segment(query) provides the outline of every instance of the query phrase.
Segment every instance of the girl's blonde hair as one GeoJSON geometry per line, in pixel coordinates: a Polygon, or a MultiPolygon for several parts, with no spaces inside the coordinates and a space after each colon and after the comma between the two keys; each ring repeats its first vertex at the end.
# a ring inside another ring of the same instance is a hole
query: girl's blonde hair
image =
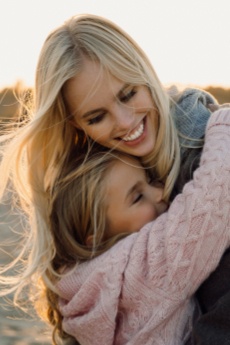
{"type": "MultiPolygon", "coordinates": [[[[77,157],[73,157],[70,162],[63,170],[61,175],[55,183],[50,201],[49,227],[55,246],[55,252],[48,275],[51,277],[51,281],[56,277],[60,276],[60,272],[65,268],[73,267],[81,262],[88,260],[106,251],[118,241],[128,235],[128,233],[122,233],[109,238],[106,233],[108,229],[107,214],[106,215],[108,202],[106,198],[106,175],[117,160],[121,160],[128,164],[125,160],[126,155],[122,153],[113,151],[115,152],[91,152],[89,157],[84,156],[77,157]],[[94,238],[90,244],[87,241],[89,237],[94,238]]],[[[55,326],[54,331],[54,339],[59,337],[63,338],[66,335],[62,332],[61,321],[62,319],[58,311],[57,304],[53,303],[56,294],[50,289],[45,289],[48,293],[46,297],[49,305],[47,314],[50,322],[55,326]]],[[[44,305],[45,301],[39,298],[39,305],[44,305]]]]}
{"type": "MultiPolygon", "coordinates": [[[[87,156],[73,157],[64,169],[54,185],[50,200],[49,226],[55,245],[55,255],[52,261],[52,265],[54,269],[54,273],[64,266],[68,267],[74,265],[76,262],[89,260],[103,252],[109,248],[119,239],[125,236],[127,233],[109,238],[106,235],[106,229],[108,229],[107,216],[106,216],[108,201],[106,197],[106,188],[105,183],[106,179],[106,175],[116,161],[120,160],[127,164],[125,158],[130,156],[124,153],[113,151],[95,152],[94,150],[87,156]],[[89,245],[86,240],[92,235],[94,241],[89,245]]],[[[137,164],[138,169],[141,166],[137,164]]]]}
{"type": "MultiPolygon", "coordinates": [[[[144,165],[151,168],[156,177],[165,183],[165,199],[168,199],[177,176],[180,164],[178,136],[170,112],[170,99],[160,82],[149,60],[139,46],[123,31],[109,20],[93,15],[86,14],[72,17],[48,36],[42,48],[37,67],[34,94],[34,105],[29,119],[16,130],[14,134],[1,137],[2,162],[0,170],[1,180],[0,195],[2,195],[9,185],[18,196],[17,202],[24,211],[28,218],[29,228],[27,240],[13,265],[23,259],[24,269],[10,281],[11,289],[2,290],[1,294],[15,290],[19,291],[33,281],[35,286],[40,276],[48,288],[53,288],[50,279],[50,272],[55,272],[56,266],[52,264],[57,255],[58,241],[54,239],[49,229],[50,224],[49,211],[52,206],[52,195],[71,155],[85,155],[92,146],[99,151],[103,149],[98,144],[94,143],[81,131],[76,129],[71,123],[69,113],[63,95],[63,89],[67,81],[81,72],[84,56],[97,61],[108,71],[122,81],[135,85],[144,85],[148,87],[159,114],[159,124],[157,140],[152,153],[142,159],[144,165]]],[[[1,276],[1,282],[6,283],[8,279],[1,276]]],[[[64,259],[64,254],[59,260],[64,259]]]]}

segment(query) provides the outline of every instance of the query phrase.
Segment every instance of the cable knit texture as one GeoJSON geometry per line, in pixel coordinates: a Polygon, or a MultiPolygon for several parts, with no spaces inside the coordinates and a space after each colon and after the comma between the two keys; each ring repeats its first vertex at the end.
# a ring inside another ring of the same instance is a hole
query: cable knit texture
{"type": "Polygon", "coordinates": [[[194,148],[198,147],[203,146],[203,139],[208,119],[209,119],[211,112],[208,108],[208,105],[213,104],[217,104],[216,99],[212,95],[205,91],[198,89],[193,88],[189,88],[184,90],[177,102],[177,103],[173,105],[171,110],[174,121],[177,129],[179,133],[179,139],[181,147],[181,153],[183,154],[187,148],[194,148]]]}
{"type": "Polygon", "coordinates": [[[74,337],[83,345],[148,345],[152,344],[161,345],[177,345],[185,343],[191,330],[192,319],[194,314],[195,302],[192,296],[199,286],[216,267],[224,251],[230,244],[230,110],[225,109],[215,112],[210,118],[207,126],[205,143],[200,165],[194,174],[194,179],[185,186],[182,193],[177,196],[166,213],[162,215],[156,220],[143,227],[139,232],[132,234],[119,242],[106,252],[95,259],[79,265],[60,280],[57,286],[60,296],[60,310],[63,316],[63,329],[74,337]]]}

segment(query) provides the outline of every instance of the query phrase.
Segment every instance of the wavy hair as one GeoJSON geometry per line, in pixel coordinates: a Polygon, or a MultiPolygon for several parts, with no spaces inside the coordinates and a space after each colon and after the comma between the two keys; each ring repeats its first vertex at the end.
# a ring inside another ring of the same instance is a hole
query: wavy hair
{"type": "Polygon", "coordinates": [[[74,157],[70,162],[63,170],[61,175],[54,185],[50,201],[49,228],[55,247],[55,254],[50,266],[45,274],[42,278],[43,284],[42,292],[36,303],[37,310],[45,310],[45,313],[40,312],[41,317],[50,322],[53,326],[53,340],[55,344],[60,339],[72,339],[62,329],[62,317],[58,309],[58,295],[55,291],[55,282],[62,274],[61,272],[67,268],[74,267],[82,262],[89,260],[99,255],[112,247],[115,243],[130,233],[121,233],[110,238],[109,239],[106,233],[108,229],[106,192],[107,184],[105,184],[107,174],[117,160],[121,160],[128,164],[125,158],[130,156],[123,153],[109,152],[91,153],[87,159],[85,155],[78,157],[74,157]],[[90,244],[86,242],[90,235],[93,239],[90,244]],[[50,281],[53,286],[49,287],[50,281]],[[45,304],[48,306],[44,309],[45,304]]]}
{"type": "Polygon", "coordinates": [[[11,191],[17,195],[17,203],[26,215],[29,224],[27,234],[24,239],[23,248],[13,263],[1,269],[0,283],[8,287],[1,290],[0,295],[13,291],[19,292],[33,281],[34,287],[41,276],[46,286],[52,290],[49,273],[55,271],[54,259],[57,255],[58,241],[49,230],[50,222],[49,210],[52,205],[53,192],[72,154],[78,156],[86,154],[92,146],[98,150],[102,150],[101,146],[91,141],[86,135],[71,124],[71,116],[68,111],[63,94],[63,89],[67,81],[78,74],[81,70],[83,62],[85,56],[99,62],[101,66],[122,81],[135,85],[144,85],[148,87],[159,114],[159,126],[156,144],[152,152],[147,157],[143,157],[142,162],[146,167],[151,168],[156,177],[165,183],[165,199],[168,199],[177,176],[180,164],[178,136],[170,112],[170,98],[162,86],[148,58],[142,50],[129,35],[109,20],[93,15],[86,14],[72,17],[62,25],[50,33],[43,45],[37,65],[34,95],[34,102],[30,115],[13,133],[1,137],[1,160],[0,173],[1,177],[0,198],[10,185],[11,191]],[[10,278],[2,274],[11,268],[22,261],[22,268],[17,275],[10,278]]]}

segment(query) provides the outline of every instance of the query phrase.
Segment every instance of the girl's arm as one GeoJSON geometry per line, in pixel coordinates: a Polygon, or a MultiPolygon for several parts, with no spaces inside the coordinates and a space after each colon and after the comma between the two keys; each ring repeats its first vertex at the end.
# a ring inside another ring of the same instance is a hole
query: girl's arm
{"type": "Polygon", "coordinates": [[[70,275],[64,277],[58,284],[59,293],[62,298],[59,305],[63,317],[63,326],[66,332],[72,335],[81,342],[85,344],[99,343],[114,344],[114,333],[116,329],[116,343],[128,344],[164,344],[181,343],[185,336],[182,332],[188,326],[194,311],[191,296],[206,277],[217,265],[222,254],[230,243],[230,111],[222,110],[213,114],[208,124],[204,149],[201,159],[201,165],[194,174],[194,180],[187,184],[182,193],[175,198],[167,212],[154,221],[148,224],[139,231],[121,240],[103,254],[88,262],[80,264],[70,275]],[[103,328],[97,327],[103,324],[103,328]]]}
{"type": "Polygon", "coordinates": [[[128,269],[133,270],[133,283],[142,279],[155,291],[156,287],[179,299],[185,299],[192,295],[209,274],[215,269],[223,253],[230,243],[230,125],[230,110],[222,109],[213,114],[209,120],[207,127],[204,147],[199,168],[195,171],[193,180],[184,187],[183,193],[178,195],[172,203],[168,211],[153,222],[148,224],[138,233],[131,252],[128,269]]]}

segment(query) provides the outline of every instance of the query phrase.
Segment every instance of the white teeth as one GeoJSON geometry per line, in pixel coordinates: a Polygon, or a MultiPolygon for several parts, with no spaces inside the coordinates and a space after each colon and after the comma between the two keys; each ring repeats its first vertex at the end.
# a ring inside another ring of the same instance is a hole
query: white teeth
{"type": "Polygon", "coordinates": [[[138,129],[132,134],[126,137],[123,137],[122,140],[126,141],[126,142],[135,140],[139,138],[143,133],[144,129],[144,125],[143,122],[142,122],[138,129]]]}

